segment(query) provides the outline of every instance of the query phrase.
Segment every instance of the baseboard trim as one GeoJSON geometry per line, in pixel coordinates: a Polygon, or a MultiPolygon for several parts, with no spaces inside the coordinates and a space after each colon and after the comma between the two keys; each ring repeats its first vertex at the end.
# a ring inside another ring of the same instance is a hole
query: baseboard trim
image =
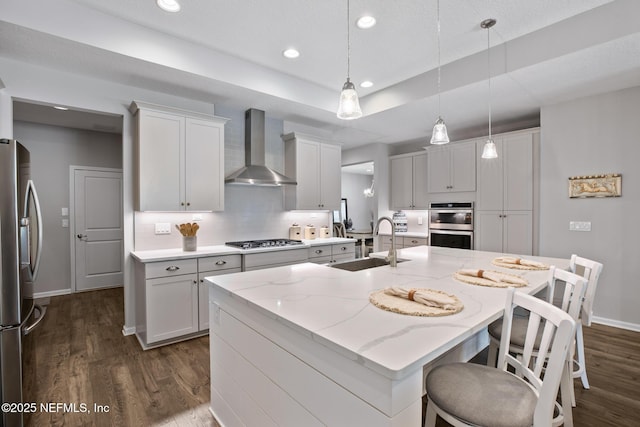
{"type": "Polygon", "coordinates": [[[136,328],[134,327],[127,327],[125,324],[122,329],[122,332],[123,336],[127,336],[135,334],[136,330],[136,328]]]}
{"type": "Polygon", "coordinates": [[[34,293],[34,299],[53,297],[54,296],[67,295],[72,293],[70,287],[69,289],[65,289],[50,291],[34,293]]]}
{"type": "Polygon", "coordinates": [[[638,332],[640,332],[640,324],[633,323],[620,321],[596,316],[592,318],[593,323],[596,323],[600,324],[638,332]]]}

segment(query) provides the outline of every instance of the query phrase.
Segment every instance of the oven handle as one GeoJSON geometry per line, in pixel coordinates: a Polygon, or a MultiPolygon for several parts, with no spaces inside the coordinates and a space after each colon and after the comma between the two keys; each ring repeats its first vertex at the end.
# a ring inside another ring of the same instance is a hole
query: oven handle
{"type": "Polygon", "coordinates": [[[472,214],[474,210],[470,209],[431,209],[430,211],[437,214],[442,213],[467,213],[472,214]]]}
{"type": "Polygon", "coordinates": [[[429,229],[430,234],[443,234],[458,235],[462,235],[473,236],[473,231],[461,231],[453,230],[433,229],[429,229]]]}

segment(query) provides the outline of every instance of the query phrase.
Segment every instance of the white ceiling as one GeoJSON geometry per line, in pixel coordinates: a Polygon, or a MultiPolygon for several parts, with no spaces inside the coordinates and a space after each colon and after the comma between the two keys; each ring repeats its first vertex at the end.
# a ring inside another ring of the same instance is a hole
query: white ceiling
{"type": "MultiPolygon", "coordinates": [[[[182,12],[172,15],[157,8],[154,0],[29,0],[3,0],[3,12],[0,18],[0,55],[11,59],[199,100],[241,108],[261,108],[270,116],[303,126],[311,126],[348,147],[374,142],[389,143],[427,141],[438,114],[436,0],[351,0],[351,79],[357,84],[366,79],[375,82],[371,89],[358,88],[365,117],[349,122],[335,118],[339,91],[346,77],[346,0],[240,0],[236,1],[182,0],[182,12]],[[378,24],[370,30],[358,30],[354,21],[366,13],[375,16],[378,24]],[[301,57],[287,61],[280,53],[289,46],[300,50],[301,57]]],[[[442,113],[453,139],[486,134],[488,107],[487,32],[478,26],[485,18],[494,17],[499,22],[491,31],[491,79],[493,119],[496,129],[538,124],[540,106],[575,98],[640,85],[640,2],[633,0],[441,0],[442,113]]]]}

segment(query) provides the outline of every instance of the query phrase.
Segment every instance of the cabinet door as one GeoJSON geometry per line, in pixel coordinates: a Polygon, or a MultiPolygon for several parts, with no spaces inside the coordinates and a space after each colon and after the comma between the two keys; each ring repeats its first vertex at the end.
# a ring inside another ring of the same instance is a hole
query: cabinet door
{"type": "Polygon", "coordinates": [[[322,209],[339,210],[341,201],[341,149],[339,146],[320,144],[320,204],[322,209]]]}
{"type": "Polygon", "coordinates": [[[428,181],[428,157],[426,151],[425,153],[413,156],[413,209],[428,209],[428,191],[427,187],[428,181]]]}
{"type": "Polygon", "coordinates": [[[503,229],[503,252],[521,255],[532,255],[533,251],[532,212],[528,211],[517,212],[511,211],[505,211],[503,219],[504,224],[503,229]]]}
{"type": "Polygon", "coordinates": [[[296,209],[312,209],[316,210],[320,208],[320,148],[319,143],[303,141],[297,141],[297,153],[296,157],[297,167],[297,185],[295,189],[296,193],[296,209]]]}
{"type": "Polygon", "coordinates": [[[476,152],[475,143],[465,143],[463,144],[456,144],[449,146],[451,158],[450,162],[451,168],[451,177],[450,190],[457,192],[472,192],[476,190],[476,152]]]}
{"type": "Polygon", "coordinates": [[[147,312],[147,344],[193,333],[198,331],[198,290],[196,273],[179,276],[151,279],[146,280],[147,292],[146,308],[147,312]]]}
{"type": "Polygon", "coordinates": [[[415,247],[418,246],[427,245],[428,243],[427,238],[413,237],[409,237],[405,236],[404,238],[403,236],[403,248],[415,247]]]}
{"type": "Polygon", "coordinates": [[[503,252],[503,222],[502,211],[475,211],[474,244],[474,248],[478,250],[494,252],[503,252]]]}
{"type": "Polygon", "coordinates": [[[186,122],[185,179],[186,183],[183,201],[187,210],[209,210],[216,211],[224,209],[224,125],[203,120],[187,118],[186,122]]]}
{"type": "Polygon", "coordinates": [[[503,138],[503,145],[504,157],[503,161],[504,177],[504,210],[509,211],[516,210],[529,211],[533,209],[533,137],[531,133],[509,136],[503,138]]]}
{"type": "Polygon", "coordinates": [[[184,177],[182,166],[184,159],[184,131],[185,121],[184,117],[148,110],[139,110],[138,123],[138,209],[142,211],[173,211],[185,209],[181,206],[181,197],[184,186],[184,177]]]}
{"type": "Polygon", "coordinates": [[[427,185],[429,193],[449,192],[451,187],[450,180],[450,153],[448,148],[433,148],[428,151],[428,165],[427,172],[428,176],[427,185]]]}
{"type": "Polygon", "coordinates": [[[412,195],[413,191],[412,183],[413,179],[412,167],[412,157],[408,156],[407,157],[391,158],[390,163],[391,193],[391,207],[394,209],[412,209],[413,201],[412,195]]]}
{"type": "Polygon", "coordinates": [[[199,326],[198,330],[201,331],[209,329],[209,284],[203,280],[206,277],[241,272],[241,268],[233,268],[222,270],[199,272],[198,277],[198,312],[199,326]]]}
{"type": "Polygon", "coordinates": [[[478,160],[477,173],[477,182],[476,205],[476,210],[503,210],[503,187],[504,183],[503,170],[503,166],[504,156],[502,139],[494,139],[498,155],[497,159],[482,159],[481,156],[485,144],[485,140],[479,140],[476,144],[476,151],[478,160]]]}

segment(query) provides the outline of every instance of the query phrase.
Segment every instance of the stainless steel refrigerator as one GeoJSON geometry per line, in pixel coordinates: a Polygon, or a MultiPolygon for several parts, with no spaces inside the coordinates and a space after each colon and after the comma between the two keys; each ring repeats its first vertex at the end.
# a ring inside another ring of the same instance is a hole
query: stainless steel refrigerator
{"type": "Polygon", "coordinates": [[[30,402],[29,397],[23,394],[26,384],[33,382],[31,365],[25,368],[26,361],[33,355],[28,335],[44,318],[45,310],[33,302],[34,284],[38,271],[42,246],[42,221],[38,198],[34,184],[30,177],[30,152],[15,140],[0,138],[0,334],[0,392],[4,409],[1,413],[0,426],[5,427],[22,426],[24,421],[21,407],[23,402],[30,402]]]}

